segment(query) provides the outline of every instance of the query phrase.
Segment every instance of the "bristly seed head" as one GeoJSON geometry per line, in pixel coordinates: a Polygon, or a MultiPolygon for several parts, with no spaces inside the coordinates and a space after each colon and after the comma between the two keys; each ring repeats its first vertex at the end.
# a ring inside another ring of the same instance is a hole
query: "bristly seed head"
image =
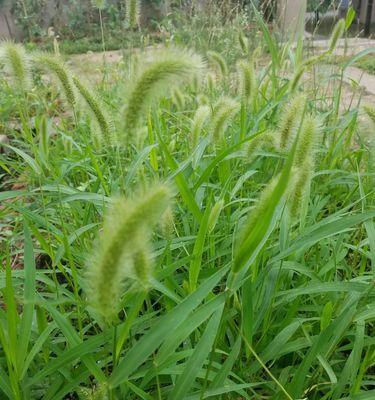
{"type": "Polygon", "coordinates": [[[88,300],[97,313],[107,322],[113,322],[118,311],[118,303],[124,289],[124,284],[130,281],[137,282],[143,288],[148,287],[151,271],[151,252],[149,248],[149,241],[153,226],[160,222],[160,218],[169,206],[171,198],[171,193],[168,186],[161,184],[157,184],[144,192],[140,193],[132,199],[116,199],[104,221],[103,231],[97,247],[89,261],[87,276],[89,289],[88,294],[88,300]]]}
{"type": "Polygon", "coordinates": [[[31,75],[31,71],[29,59],[24,47],[20,44],[17,44],[11,41],[3,41],[0,45],[0,59],[4,64],[7,71],[11,76],[16,87],[26,92],[30,87],[32,80],[31,75]]]}
{"type": "Polygon", "coordinates": [[[280,121],[279,126],[280,137],[280,141],[279,145],[281,150],[285,150],[289,148],[295,137],[297,131],[300,125],[306,101],[304,96],[296,96],[291,102],[287,104],[282,108],[280,121]]]}
{"type": "Polygon", "coordinates": [[[142,118],[145,119],[145,115],[149,106],[173,86],[175,87],[182,82],[187,82],[191,79],[192,75],[197,73],[204,67],[200,57],[190,52],[180,50],[176,48],[170,48],[166,50],[157,52],[153,56],[154,61],[143,70],[135,81],[132,89],[130,90],[124,115],[125,127],[127,138],[133,137],[139,127],[142,118]]]}

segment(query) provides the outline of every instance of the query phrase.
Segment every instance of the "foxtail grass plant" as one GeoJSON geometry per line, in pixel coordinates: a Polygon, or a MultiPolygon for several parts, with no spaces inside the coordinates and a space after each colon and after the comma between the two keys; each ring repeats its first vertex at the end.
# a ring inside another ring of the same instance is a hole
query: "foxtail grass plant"
{"type": "Polygon", "coordinates": [[[73,78],[73,82],[81,96],[82,96],[96,121],[99,127],[104,139],[109,143],[113,140],[113,133],[112,124],[110,120],[107,116],[103,106],[97,96],[93,95],[89,90],[78,78],[74,76],[73,78]]]}
{"type": "Polygon", "coordinates": [[[154,184],[150,189],[138,193],[131,199],[125,199],[121,198],[115,199],[105,219],[102,233],[97,246],[87,264],[88,300],[96,312],[108,323],[114,321],[119,308],[119,302],[127,282],[134,281],[142,288],[146,288],[150,285],[151,269],[151,254],[148,243],[154,226],[160,222],[160,218],[170,205],[171,197],[171,190],[163,184],[154,184]]]}
{"type": "Polygon", "coordinates": [[[31,66],[29,57],[25,49],[21,44],[15,43],[11,41],[2,41],[0,44],[0,60],[5,66],[7,73],[11,76],[14,86],[23,91],[29,90],[32,82],[31,71],[31,66]]]}
{"type": "Polygon", "coordinates": [[[145,119],[148,109],[163,93],[165,94],[171,86],[176,86],[180,84],[188,82],[194,74],[200,73],[203,66],[201,58],[196,54],[174,48],[155,52],[153,55],[154,60],[141,71],[135,82],[129,92],[124,113],[124,127],[126,140],[132,139],[140,125],[145,119]]]}
{"type": "Polygon", "coordinates": [[[215,67],[221,74],[223,77],[227,76],[228,72],[228,67],[226,62],[223,56],[217,52],[211,51],[210,50],[207,54],[208,59],[215,67]]]}
{"type": "Polygon", "coordinates": [[[339,40],[344,34],[345,30],[345,21],[344,19],[340,19],[336,24],[332,32],[330,39],[328,50],[329,53],[332,53],[336,47],[339,40]]]}
{"type": "Polygon", "coordinates": [[[58,56],[54,56],[49,54],[38,54],[32,58],[34,63],[52,73],[57,79],[60,85],[63,90],[65,98],[70,107],[74,112],[76,105],[76,96],[71,74],[65,64],[58,56]]]}
{"type": "Polygon", "coordinates": [[[291,144],[294,140],[298,129],[300,125],[304,110],[306,101],[304,96],[301,95],[294,97],[291,101],[284,105],[279,115],[281,115],[278,128],[280,137],[279,145],[281,150],[285,150],[289,148],[291,144]]]}

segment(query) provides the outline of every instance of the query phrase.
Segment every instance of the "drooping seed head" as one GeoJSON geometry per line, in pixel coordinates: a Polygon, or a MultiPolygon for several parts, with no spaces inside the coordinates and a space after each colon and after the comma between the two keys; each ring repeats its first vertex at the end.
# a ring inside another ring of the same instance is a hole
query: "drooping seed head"
{"type": "Polygon", "coordinates": [[[185,104],[186,98],[179,88],[175,88],[172,93],[172,98],[173,102],[178,110],[182,110],[185,108],[185,104]]]}
{"type": "Polygon", "coordinates": [[[126,134],[131,137],[133,136],[147,112],[148,107],[168,90],[172,86],[177,86],[184,82],[188,82],[192,75],[199,72],[204,67],[201,58],[191,52],[181,50],[174,48],[169,49],[157,52],[153,56],[154,61],[147,65],[143,71],[139,75],[129,93],[124,117],[126,134]]]}
{"type": "Polygon", "coordinates": [[[223,97],[219,99],[214,108],[212,117],[211,128],[213,138],[216,143],[219,143],[223,140],[225,132],[231,119],[236,115],[239,110],[239,105],[234,99],[227,97],[223,97]]]}
{"type": "Polygon", "coordinates": [[[306,157],[314,157],[315,147],[320,136],[320,124],[317,119],[311,116],[307,116],[304,120],[300,134],[298,140],[296,151],[293,162],[294,166],[300,168],[304,163],[306,157]]]}
{"type": "Polygon", "coordinates": [[[33,61],[37,66],[41,66],[54,74],[58,80],[64,93],[67,102],[72,109],[74,109],[76,105],[76,97],[74,88],[73,83],[70,72],[63,61],[57,56],[51,55],[46,53],[44,54],[38,54],[33,57],[33,61]]]}
{"type": "Polygon", "coordinates": [[[336,47],[338,41],[343,35],[345,31],[345,21],[344,19],[340,19],[336,24],[332,32],[332,33],[329,44],[329,52],[333,52],[333,51],[336,47]]]}
{"type": "Polygon", "coordinates": [[[375,107],[370,105],[365,105],[364,107],[363,105],[363,109],[366,114],[371,120],[375,125],[375,107]]]}
{"type": "Polygon", "coordinates": [[[214,51],[207,51],[207,56],[209,60],[220,72],[224,78],[228,73],[228,67],[226,62],[223,56],[220,54],[214,51]]]}
{"type": "Polygon", "coordinates": [[[246,55],[248,54],[249,47],[248,43],[248,39],[247,38],[244,34],[242,30],[240,30],[239,33],[238,38],[239,44],[243,54],[246,55]]]}
{"type": "Polygon", "coordinates": [[[207,88],[210,93],[212,93],[214,90],[216,86],[216,76],[212,73],[208,73],[206,78],[207,88]]]}
{"type": "Polygon", "coordinates": [[[258,91],[257,85],[253,62],[248,62],[240,61],[237,66],[240,85],[241,96],[244,101],[250,104],[253,104],[255,99],[257,95],[257,89],[258,91]]]}
{"type": "Polygon", "coordinates": [[[106,115],[104,108],[97,96],[95,96],[88,90],[86,86],[83,85],[77,77],[73,77],[73,82],[81,95],[84,99],[92,113],[97,122],[101,132],[103,136],[107,141],[111,141],[113,138],[113,132],[112,123],[106,115]]]}
{"type": "Polygon", "coordinates": [[[300,211],[302,205],[308,194],[311,181],[314,171],[314,163],[312,157],[307,156],[302,165],[298,167],[293,167],[293,177],[289,191],[289,195],[288,200],[289,208],[292,218],[297,218],[300,211]]]}
{"type": "Polygon", "coordinates": [[[124,289],[124,283],[129,280],[138,281],[141,287],[147,287],[149,283],[151,254],[149,248],[149,241],[153,226],[157,224],[170,203],[171,193],[168,186],[161,184],[157,184],[144,192],[139,193],[132,199],[118,199],[114,201],[104,221],[103,231],[95,251],[88,264],[87,280],[89,289],[88,298],[91,305],[107,322],[111,322],[118,311],[118,303],[124,289]]]}
{"type": "Polygon", "coordinates": [[[17,44],[11,41],[3,41],[0,45],[0,60],[5,66],[6,70],[10,75],[16,87],[20,89],[25,91],[29,89],[32,81],[30,63],[29,58],[24,48],[21,44],[17,44]]]}

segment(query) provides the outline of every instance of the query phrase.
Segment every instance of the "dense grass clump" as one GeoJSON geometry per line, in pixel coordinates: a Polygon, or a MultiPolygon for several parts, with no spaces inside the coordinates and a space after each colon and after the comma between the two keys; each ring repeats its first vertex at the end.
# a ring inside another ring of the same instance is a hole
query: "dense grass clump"
{"type": "MultiPolygon", "coordinates": [[[[107,60],[84,77],[55,55],[27,53],[21,45],[1,44],[0,107],[0,236],[0,399],[111,399],[147,400],[254,399],[365,400],[374,398],[375,246],[374,106],[345,101],[344,67],[336,66],[324,82],[312,79],[317,64],[328,62],[331,51],[347,27],[339,22],[326,52],[310,57],[306,48],[278,42],[259,15],[255,13],[257,50],[252,48],[253,40],[236,25],[206,32],[208,40],[199,42],[199,14],[185,35],[175,36],[197,46],[194,51],[171,45],[173,35],[166,39],[163,48],[126,52],[116,65],[107,60]]],[[[139,3],[128,1],[129,26],[138,27],[132,7],[139,3]]],[[[215,15],[206,21],[210,28],[215,15]]]]}

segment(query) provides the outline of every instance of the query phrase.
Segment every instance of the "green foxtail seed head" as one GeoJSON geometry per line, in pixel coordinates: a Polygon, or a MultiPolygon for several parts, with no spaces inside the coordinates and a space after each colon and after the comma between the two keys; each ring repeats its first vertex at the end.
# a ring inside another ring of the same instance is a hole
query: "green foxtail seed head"
{"type": "Polygon", "coordinates": [[[198,143],[200,135],[205,124],[209,117],[211,113],[211,108],[207,105],[201,105],[197,109],[192,121],[191,128],[191,142],[192,148],[195,148],[198,143]]]}
{"type": "Polygon", "coordinates": [[[214,51],[208,51],[207,54],[207,56],[210,62],[219,70],[222,75],[222,76],[226,76],[228,73],[228,67],[226,62],[222,55],[214,51]]]}
{"type": "Polygon", "coordinates": [[[296,96],[291,102],[287,104],[282,108],[280,122],[279,121],[280,143],[280,150],[287,150],[294,139],[300,124],[304,109],[306,100],[303,96],[296,96]]]}
{"type": "Polygon", "coordinates": [[[239,110],[239,105],[236,101],[231,98],[223,97],[219,99],[214,108],[212,117],[211,128],[213,138],[216,143],[220,143],[224,139],[224,135],[228,125],[231,119],[236,115],[239,110]]]}
{"type": "Polygon", "coordinates": [[[257,85],[253,62],[248,62],[240,61],[237,66],[240,85],[241,96],[244,101],[250,104],[253,104],[257,94],[257,85]]]}
{"type": "Polygon", "coordinates": [[[54,74],[58,80],[64,93],[66,100],[71,108],[74,109],[76,105],[76,99],[75,92],[71,75],[63,61],[59,57],[48,54],[39,54],[35,56],[34,55],[33,60],[36,65],[40,66],[46,69],[54,74]]]}
{"type": "Polygon", "coordinates": [[[258,135],[249,142],[247,148],[247,156],[249,161],[253,161],[255,157],[257,152],[264,149],[266,150],[269,149],[274,149],[276,146],[276,133],[274,132],[268,131],[259,135],[258,135]]]}
{"type": "Polygon", "coordinates": [[[108,322],[112,321],[118,311],[118,303],[124,289],[124,284],[128,280],[134,280],[144,287],[148,287],[151,270],[150,265],[151,254],[148,245],[153,226],[159,222],[161,217],[170,204],[171,194],[169,187],[162,184],[156,184],[145,192],[137,194],[133,199],[125,199],[121,198],[114,201],[104,221],[103,230],[99,242],[93,255],[89,261],[87,275],[89,291],[88,298],[93,308],[108,322]]]}
{"type": "Polygon", "coordinates": [[[314,171],[314,166],[313,157],[307,156],[303,164],[299,167],[294,167],[292,170],[294,175],[292,181],[291,188],[290,186],[288,201],[290,213],[293,218],[297,217],[304,199],[306,198],[308,194],[312,176],[314,171]]]}
{"type": "Polygon", "coordinates": [[[298,168],[302,166],[305,161],[306,157],[310,157],[314,158],[315,146],[319,138],[320,134],[320,125],[317,119],[311,116],[308,116],[304,119],[300,134],[299,136],[293,163],[298,168]]]}
{"type": "Polygon", "coordinates": [[[190,79],[193,73],[197,73],[202,69],[203,65],[201,58],[193,53],[176,49],[170,48],[156,53],[153,57],[154,61],[143,70],[135,81],[134,85],[130,90],[124,116],[126,133],[133,136],[139,125],[141,120],[145,118],[148,107],[173,85],[175,86],[190,79]]]}
{"type": "Polygon", "coordinates": [[[32,81],[31,74],[30,63],[24,47],[20,44],[17,44],[11,41],[3,41],[0,46],[0,61],[4,63],[6,70],[11,76],[15,85],[20,89],[25,90],[29,89],[32,81]]]}
{"type": "Polygon", "coordinates": [[[246,55],[248,54],[248,40],[246,36],[244,35],[243,31],[239,31],[238,39],[239,43],[241,49],[243,54],[246,55]]]}
{"type": "Polygon", "coordinates": [[[345,21],[344,19],[340,19],[336,24],[332,32],[331,39],[330,37],[329,50],[327,51],[331,52],[335,49],[338,41],[343,35],[345,31],[345,21]]]}
{"type": "Polygon", "coordinates": [[[100,102],[97,97],[92,94],[78,79],[79,78],[73,77],[73,82],[77,88],[79,92],[86,102],[97,122],[101,132],[103,136],[106,140],[112,140],[112,125],[111,123],[105,114],[103,105],[100,102]]]}
{"type": "Polygon", "coordinates": [[[172,99],[174,104],[178,110],[183,110],[185,107],[185,103],[186,99],[184,94],[183,94],[179,88],[175,88],[172,93],[172,99]]]}
{"type": "Polygon", "coordinates": [[[137,27],[139,23],[140,5],[140,0],[126,0],[126,21],[129,27],[131,28],[135,28],[137,27]]]}
{"type": "Polygon", "coordinates": [[[224,206],[224,201],[225,200],[221,199],[217,202],[216,202],[211,211],[208,220],[207,225],[207,229],[209,235],[214,229],[216,225],[219,218],[221,212],[224,206]]]}

